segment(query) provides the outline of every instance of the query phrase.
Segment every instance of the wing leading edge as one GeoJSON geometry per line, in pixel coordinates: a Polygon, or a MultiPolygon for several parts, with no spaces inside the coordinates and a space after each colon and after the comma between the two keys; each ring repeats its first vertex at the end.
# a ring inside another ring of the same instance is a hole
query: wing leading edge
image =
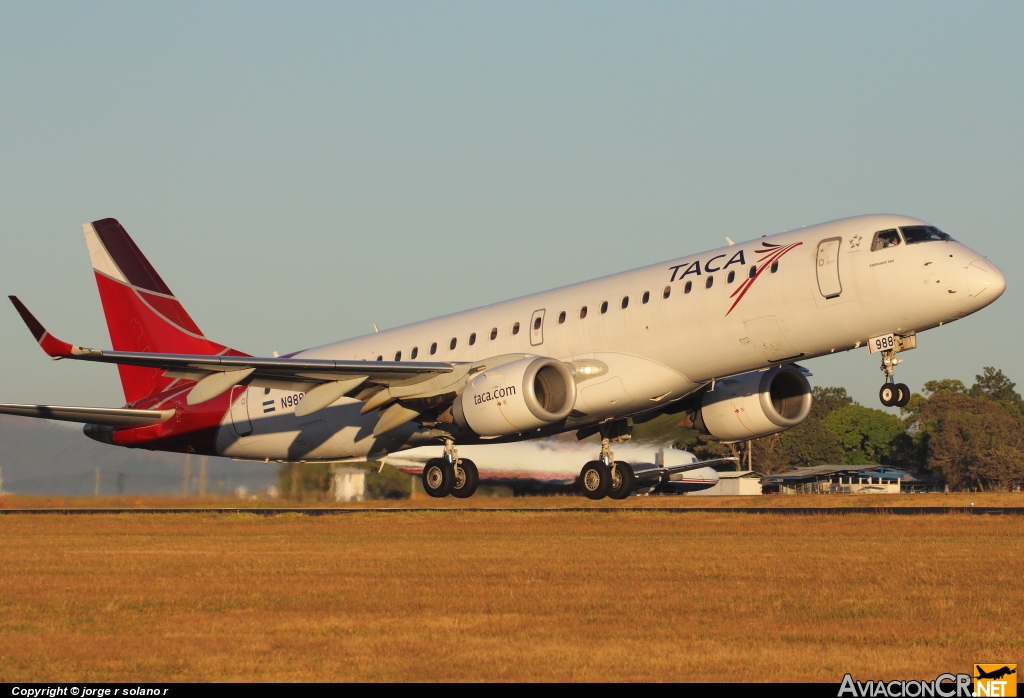
{"type": "MultiPolygon", "coordinates": [[[[170,377],[198,381],[187,399],[190,405],[213,399],[238,384],[288,388],[310,391],[323,386],[319,393],[325,397],[335,395],[335,399],[367,382],[384,389],[405,387],[419,384],[455,371],[455,364],[439,362],[404,362],[236,356],[113,351],[80,347],[58,339],[48,332],[16,296],[9,298],[44,351],[54,359],[68,359],[161,369],[170,377]]],[[[323,406],[334,401],[320,400],[323,406]]]]}

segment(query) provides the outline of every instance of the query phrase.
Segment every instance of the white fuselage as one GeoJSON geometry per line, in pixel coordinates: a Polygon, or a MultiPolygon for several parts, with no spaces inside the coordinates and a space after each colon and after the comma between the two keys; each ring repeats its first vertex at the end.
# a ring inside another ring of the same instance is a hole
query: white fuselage
{"type": "MultiPolygon", "coordinates": [[[[578,384],[577,409],[599,421],[647,412],[685,396],[714,379],[862,346],[869,338],[889,333],[913,334],[956,320],[993,302],[1006,286],[999,269],[964,245],[953,241],[927,241],[871,251],[876,231],[927,223],[901,215],[868,215],[824,223],[479,308],[298,352],[300,358],[468,362],[504,354],[530,354],[568,361],[587,358],[608,367],[606,372],[578,384]],[[760,263],[766,258],[776,259],[777,267],[760,263]],[[750,280],[752,265],[758,269],[757,278],[750,280]]],[[[360,402],[348,397],[307,418],[294,417],[295,392],[249,387],[243,407],[238,400],[218,433],[218,451],[226,456],[282,460],[335,460],[371,458],[424,443],[413,423],[374,438],[375,414],[359,415],[360,402]]]]}

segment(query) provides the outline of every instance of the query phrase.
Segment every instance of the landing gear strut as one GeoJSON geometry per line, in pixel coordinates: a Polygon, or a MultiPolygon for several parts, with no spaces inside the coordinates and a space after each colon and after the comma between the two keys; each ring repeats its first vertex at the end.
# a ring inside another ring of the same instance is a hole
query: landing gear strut
{"type": "Polygon", "coordinates": [[[474,494],[479,484],[479,474],[474,462],[468,459],[458,459],[455,468],[455,483],[451,492],[452,496],[459,498],[469,498],[474,494]]]}
{"type": "Polygon", "coordinates": [[[615,499],[624,499],[632,493],[635,485],[635,477],[629,464],[615,461],[611,446],[611,442],[621,442],[629,439],[631,430],[626,420],[616,420],[600,424],[600,431],[602,438],[600,455],[598,460],[588,462],[581,471],[579,481],[580,490],[589,499],[598,500],[608,496],[615,499]]]}
{"type": "Polygon", "coordinates": [[[894,375],[895,366],[904,361],[895,357],[895,349],[890,349],[881,352],[882,356],[880,369],[885,376],[885,382],[879,392],[879,397],[882,404],[888,407],[895,406],[903,408],[909,403],[910,395],[910,389],[904,384],[895,382],[894,375]]]}

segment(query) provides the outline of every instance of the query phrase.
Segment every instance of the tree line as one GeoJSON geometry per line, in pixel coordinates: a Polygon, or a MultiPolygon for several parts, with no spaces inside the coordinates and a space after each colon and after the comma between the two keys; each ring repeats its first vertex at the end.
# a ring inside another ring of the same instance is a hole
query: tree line
{"type": "Polygon", "coordinates": [[[986,366],[970,388],[959,380],[947,379],[925,382],[922,393],[914,393],[899,417],[884,411],[859,405],[842,387],[813,387],[813,405],[807,420],[787,432],[729,446],[690,430],[677,443],[702,458],[736,455],[746,460],[749,448],[753,469],[767,475],[798,467],[824,464],[885,465],[940,475],[951,488],[1005,489],[1024,485],[1024,402],[1010,379],[1000,370],[986,366]]]}

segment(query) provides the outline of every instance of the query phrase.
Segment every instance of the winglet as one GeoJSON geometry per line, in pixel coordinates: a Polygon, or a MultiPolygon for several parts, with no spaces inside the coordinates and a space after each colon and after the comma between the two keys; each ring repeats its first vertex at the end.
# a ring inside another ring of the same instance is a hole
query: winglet
{"type": "Polygon", "coordinates": [[[73,346],[56,338],[49,333],[21,301],[15,296],[8,297],[39,344],[48,355],[55,358],[69,357],[75,355],[73,346]]]}

